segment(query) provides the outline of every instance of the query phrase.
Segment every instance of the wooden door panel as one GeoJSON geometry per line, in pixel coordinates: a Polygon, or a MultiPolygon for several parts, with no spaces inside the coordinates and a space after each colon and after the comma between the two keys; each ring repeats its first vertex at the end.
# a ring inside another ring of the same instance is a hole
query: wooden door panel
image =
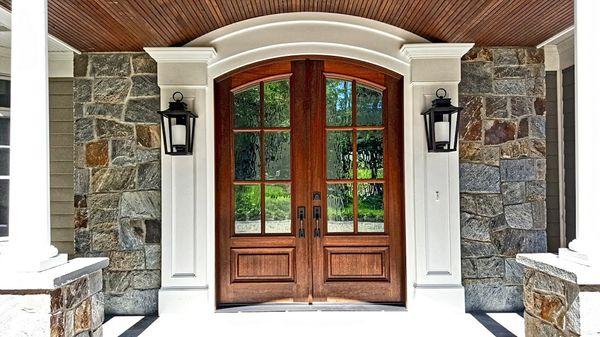
{"type": "Polygon", "coordinates": [[[389,281],[389,247],[324,247],[324,252],[326,275],[326,282],[346,281],[355,281],[355,282],[376,280],[381,281],[389,281]]]}
{"type": "Polygon", "coordinates": [[[232,283],[241,282],[295,282],[295,248],[290,247],[286,248],[236,248],[231,250],[231,267],[232,283]]]}

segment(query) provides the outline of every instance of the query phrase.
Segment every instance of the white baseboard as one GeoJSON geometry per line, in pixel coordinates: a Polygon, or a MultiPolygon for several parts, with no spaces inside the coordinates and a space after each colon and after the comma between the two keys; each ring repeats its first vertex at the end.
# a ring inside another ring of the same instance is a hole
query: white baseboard
{"type": "Polygon", "coordinates": [[[161,288],[159,291],[158,305],[159,303],[159,316],[168,314],[189,315],[197,316],[206,314],[207,315],[214,312],[214,305],[209,302],[209,293],[208,288],[161,288]]]}
{"type": "Polygon", "coordinates": [[[411,312],[419,311],[452,313],[461,314],[465,313],[465,298],[464,287],[460,285],[440,286],[429,286],[425,285],[421,286],[416,285],[411,290],[409,287],[408,291],[413,291],[412,301],[406,302],[407,310],[411,312]]]}

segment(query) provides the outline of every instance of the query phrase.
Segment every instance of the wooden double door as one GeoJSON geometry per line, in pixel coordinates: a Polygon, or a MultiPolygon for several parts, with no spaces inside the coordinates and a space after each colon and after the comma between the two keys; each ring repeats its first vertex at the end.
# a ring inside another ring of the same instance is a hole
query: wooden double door
{"type": "Polygon", "coordinates": [[[330,301],[400,303],[404,302],[404,238],[402,88],[402,77],[373,67],[337,59],[286,59],[252,66],[216,81],[215,103],[216,111],[216,240],[217,300],[219,305],[277,302],[319,302],[330,301]]]}

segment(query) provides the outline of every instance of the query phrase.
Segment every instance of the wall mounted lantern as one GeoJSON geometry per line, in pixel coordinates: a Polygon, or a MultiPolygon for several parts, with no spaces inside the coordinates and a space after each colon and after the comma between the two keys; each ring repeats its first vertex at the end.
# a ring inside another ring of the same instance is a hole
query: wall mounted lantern
{"type": "Polygon", "coordinates": [[[458,136],[458,128],[460,112],[463,108],[451,105],[451,99],[446,97],[447,93],[445,89],[441,88],[436,91],[436,98],[432,102],[432,107],[426,111],[422,113],[424,119],[428,150],[430,152],[449,152],[456,151],[458,136]]]}
{"type": "Polygon", "coordinates": [[[166,155],[192,155],[193,149],[196,114],[187,110],[187,105],[183,100],[183,94],[180,92],[175,92],[172,97],[174,101],[169,102],[169,108],[163,111],[158,112],[161,116],[161,121],[165,153],[166,155]]]}

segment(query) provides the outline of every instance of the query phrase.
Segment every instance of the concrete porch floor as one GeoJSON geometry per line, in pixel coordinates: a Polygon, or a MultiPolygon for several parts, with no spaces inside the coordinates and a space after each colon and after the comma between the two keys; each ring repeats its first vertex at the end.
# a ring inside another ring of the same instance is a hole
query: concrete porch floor
{"type": "Polygon", "coordinates": [[[206,318],[186,316],[162,316],[158,318],[150,316],[115,316],[107,319],[104,325],[104,337],[202,336],[229,336],[260,337],[305,336],[307,333],[312,336],[383,336],[390,332],[411,337],[418,336],[505,337],[524,336],[524,324],[522,316],[516,313],[492,313],[452,315],[400,312],[280,312],[260,313],[256,312],[234,313],[218,313],[206,318]]]}

